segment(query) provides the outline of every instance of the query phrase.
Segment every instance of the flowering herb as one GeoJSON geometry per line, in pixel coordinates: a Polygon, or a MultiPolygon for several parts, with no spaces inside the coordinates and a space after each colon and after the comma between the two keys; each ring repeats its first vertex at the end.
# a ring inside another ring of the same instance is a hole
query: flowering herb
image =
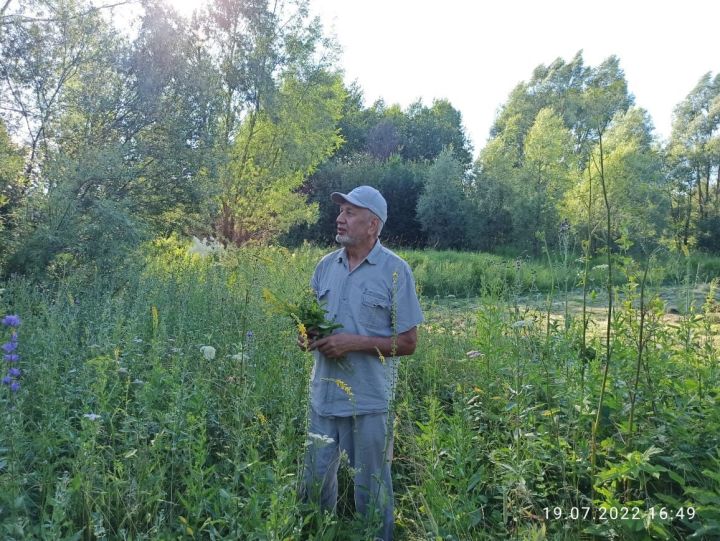
{"type": "Polygon", "coordinates": [[[205,345],[200,347],[200,349],[203,355],[206,360],[212,360],[215,358],[216,354],[216,349],[212,346],[205,345]]]}
{"type": "Polygon", "coordinates": [[[1,321],[4,326],[12,327],[13,328],[17,328],[21,323],[19,316],[15,315],[6,315],[1,321]]]}
{"type": "Polygon", "coordinates": [[[9,341],[1,345],[0,348],[4,352],[3,357],[4,361],[11,364],[8,369],[7,375],[2,378],[2,384],[7,385],[12,392],[17,392],[20,387],[19,378],[22,373],[20,369],[11,365],[20,361],[20,355],[15,353],[19,344],[17,330],[21,323],[19,315],[5,315],[0,322],[2,325],[11,329],[11,333],[9,341]]]}
{"type": "Polygon", "coordinates": [[[292,303],[280,300],[277,296],[268,289],[263,289],[263,295],[264,299],[271,307],[273,311],[290,317],[295,323],[302,334],[306,333],[318,338],[322,338],[331,335],[333,331],[343,326],[331,320],[327,319],[326,314],[325,303],[318,302],[315,293],[310,289],[307,290],[305,295],[297,302],[292,303]]]}

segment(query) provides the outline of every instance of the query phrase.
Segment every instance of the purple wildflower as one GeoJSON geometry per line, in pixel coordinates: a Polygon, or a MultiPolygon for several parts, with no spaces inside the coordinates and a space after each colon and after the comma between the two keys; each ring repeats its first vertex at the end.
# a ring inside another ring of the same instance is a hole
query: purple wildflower
{"type": "Polygon", "coordinates": [[[2,324],[9,327],[18,327],[21,323],[20,317],[17,315],[6,315],[1,321],[2,324]]]}
{"type": "MultiPolygon", "coordinates": [[[[21,322],[19,315],[6,315],[0,321],[1,325],[12,328],[9,341],[1,345],[0,348],[4,353],[3,358],[6,362],[12,363],[20,361],[20,355],[14,352],[18,349],[18,334],[16,329],[20,326],[21,322]]],[[[3,377],[2,382],[4,385],[8,385],[12,392],[17,392],[20,388],[20,383],[18,380],[22,373],[20,369],[13,366],[9,368],[7,374],[3,377]]]]}

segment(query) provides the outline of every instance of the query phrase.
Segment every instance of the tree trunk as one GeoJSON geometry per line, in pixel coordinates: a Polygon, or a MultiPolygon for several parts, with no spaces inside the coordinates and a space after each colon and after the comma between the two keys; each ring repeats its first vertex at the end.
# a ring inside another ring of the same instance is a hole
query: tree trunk
{"type": "Polygon", "coordinates": [[[704,208],[702,190],[702,180],[699,165],[695,169],[696,180],[698,199],[698,206],[699,216],[701,219],[704,218],[704,208]]]}
{"type": "Polygon", "coordinates": [[[688,203],[685,215],[685,219],[683,229],[683,247],[688,245],[690,225],[690,221],[692,205],[692,195],[691,192],[688,196],[688,203]]]}
{"type": "Polygon", "coordinates": [[[708,205],[712,204],[711,203],[710,190],[710,186],[711,166],[709,162],[706,167],[706,176],[705,199],[705,203],[708,205]]]}

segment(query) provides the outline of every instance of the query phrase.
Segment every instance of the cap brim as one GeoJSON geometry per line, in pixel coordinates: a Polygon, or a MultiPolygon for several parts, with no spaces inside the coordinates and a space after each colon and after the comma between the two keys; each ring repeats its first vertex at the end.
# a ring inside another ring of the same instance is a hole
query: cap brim
{"type": "Polygon", "coordinates": [[[357,200],[345,194],[338,192],[333,192],[330,197],[333,202],[339,205],[347,202],[361,208],[368,208],[357,200]]]}
{"type": "Polygon", "coordinates": [[[333,192],[330,197],[333,202],[339,205],[345,203],[349,203],[357,207],[367,209],[380,219],[381,222],[385,223],[385,220],[380,216],[372,209],[365,204],[351,196],[344,194],[340,192],[333,192]]]}

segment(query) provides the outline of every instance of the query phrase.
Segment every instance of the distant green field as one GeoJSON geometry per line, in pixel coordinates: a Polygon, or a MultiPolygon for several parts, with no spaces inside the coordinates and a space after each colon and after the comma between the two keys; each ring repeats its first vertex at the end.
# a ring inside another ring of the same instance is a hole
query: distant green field
{"type": "MultiPolygon", "coordinates": [[[[537,291],[546,292],[580,287],[584,266],[578,255],[555,253],[550,253],[550,262],[547,257],[538,260],[527,257],[507,258],[491,254],[448,251],[420,250],[411,251],[399,250],[399,252],[410,264],[423,294],[429,296],[453,294],[457,296],[510,295],[537,291]]],[[[705,282],[720,275],[720,257],[697,254],[689,258],[666,256],[657,260],[651,268],[650,279],[654,284],[677,285],[684,282],[688,274],[693,281],[705,282]]],[[[590,263],[589,283],[592,287],[603,288],[605,283],[605,259],[597,258],[590,263]]],[[[623,267],[617,267],[615,281],[618,285],[626,281],[623,267]]]]}

